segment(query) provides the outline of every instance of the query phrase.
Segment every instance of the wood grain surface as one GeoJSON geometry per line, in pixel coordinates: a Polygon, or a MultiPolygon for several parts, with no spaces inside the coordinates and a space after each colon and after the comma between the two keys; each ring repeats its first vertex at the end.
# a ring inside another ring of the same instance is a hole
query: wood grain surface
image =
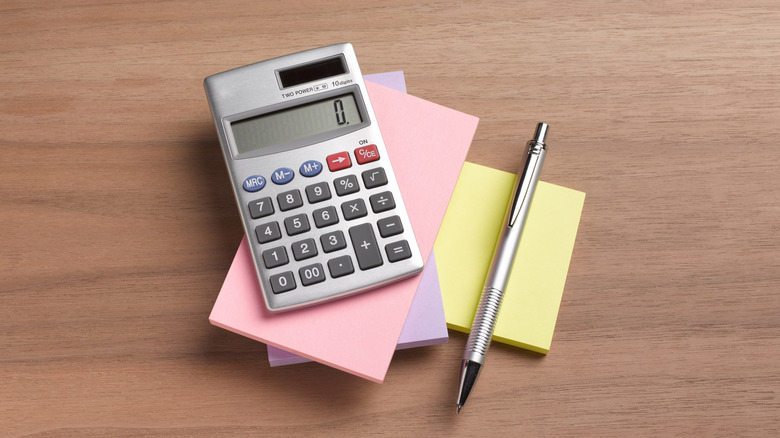
{"type": "Polygon", "coordinates": [[[3,0],[0,11],[0,437],[191,436],[779,436],[780,432],[780,6],[777,1],[604,1],[600,2],[490,1],[193,1],[3,0]],[[382,385],[316,364],[269,368],[265,346],[208,324],[207,318],[242,234],[201,82],[206,75],[271,57],[342,41],[354,44],[364,73],[404,70],[409,93],[481,118],[468,160],[514,172],[521,162],[520,150],[538,121],[550,123],[549,152],[542,179],[588,193],[551,351],[546,357],[494,344],[480,381],[460,415],[455,415],[457,374],[466,336],[452,331],[448,344],[398,352],[382,385]]]}

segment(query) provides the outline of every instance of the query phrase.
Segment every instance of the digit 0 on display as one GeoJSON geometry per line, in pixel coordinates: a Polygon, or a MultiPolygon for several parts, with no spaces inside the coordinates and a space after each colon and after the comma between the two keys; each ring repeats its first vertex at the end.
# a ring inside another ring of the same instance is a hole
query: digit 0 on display
{"type": "Polygon", "coordinates": [[[287,311],[368,291],[419,273],[423,267],[423,262],[381,133],[352,46],[344,43],[279,57],[215,74],[206,78],[204,85],[244,229],[248,239],[265,305],[270,312],[287,311]],[[396,224],[393,233],[386,232],[386,221],[396,224]],[[400,255],[396,249],[409,247],[400,255]]]}

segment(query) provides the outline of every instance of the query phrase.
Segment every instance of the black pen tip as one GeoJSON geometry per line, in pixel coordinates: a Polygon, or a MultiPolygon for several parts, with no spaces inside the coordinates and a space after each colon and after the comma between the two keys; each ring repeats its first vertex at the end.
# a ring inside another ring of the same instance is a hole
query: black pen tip
{"type": "Polygon", "coordinates": [[[458,415],[462,407],[462,405],[458,404],[457,409],[457,410],[458,415]]]}

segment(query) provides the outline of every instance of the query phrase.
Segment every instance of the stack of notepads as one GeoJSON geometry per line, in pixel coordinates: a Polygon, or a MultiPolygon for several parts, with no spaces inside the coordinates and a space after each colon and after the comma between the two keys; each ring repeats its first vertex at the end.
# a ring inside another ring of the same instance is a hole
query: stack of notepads
{"type": "MultiPolygon", "coordinates": [[[[402,72],[366,76],[368,90],[422,254],[430,254],[423,274],[373,291],[337,301],[279,314],[270,314],[264,306],[246,240],[242,241],[210,316],[212,324],[268,344],[270,365],[284,365],[313,360],[377,382],[383,382],[395,349],[432,345],[448,341],[447,327],[468,333],[516,175],[464,162],[478,123],[477,118],[406,94],[402,72]]],[[[508,289],[494,335],[495,340],[544,353],[549,350],[584,198],[584,193],[539,182],[508,289]]],[[[525,141],[518,140],[518,154],[522,153],[525,141]]]]}

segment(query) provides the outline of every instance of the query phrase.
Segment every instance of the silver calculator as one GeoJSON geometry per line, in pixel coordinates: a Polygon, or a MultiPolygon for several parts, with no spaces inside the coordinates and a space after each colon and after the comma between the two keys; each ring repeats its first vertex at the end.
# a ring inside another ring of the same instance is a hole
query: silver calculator
{"type": "Polygon", "coordinates": [[[419,273],[423,268],[423,262],[352,46],[346,43],[333,45],[284,56],[233,69],[207,77],[204,84],[266,306],[270,312],[285,311],[361,293],[419,273]]]}

